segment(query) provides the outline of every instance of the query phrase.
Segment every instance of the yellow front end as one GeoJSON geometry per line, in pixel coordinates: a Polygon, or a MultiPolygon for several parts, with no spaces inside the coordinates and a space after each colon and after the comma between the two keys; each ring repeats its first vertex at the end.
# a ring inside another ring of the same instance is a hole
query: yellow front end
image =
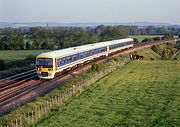
{"type": "Polygon", "coordinates": [[[55,74],[55,64],[54,64],[55,62],[53,58],[48,58],[50,57],[46,58],[48,57],[37,57],[36,62],[36,71],[38,75],[39,78],[42,79],[53,79],[55,74]]]}

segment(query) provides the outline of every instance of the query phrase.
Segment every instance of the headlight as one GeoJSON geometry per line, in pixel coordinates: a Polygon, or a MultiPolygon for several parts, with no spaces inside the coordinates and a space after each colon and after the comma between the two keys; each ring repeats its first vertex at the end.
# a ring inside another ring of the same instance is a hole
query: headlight
{"type": "Polygon", "coordinates": [[[41,69],[42,68],[38,68],[36,69],[40,71],[41,69]]]}

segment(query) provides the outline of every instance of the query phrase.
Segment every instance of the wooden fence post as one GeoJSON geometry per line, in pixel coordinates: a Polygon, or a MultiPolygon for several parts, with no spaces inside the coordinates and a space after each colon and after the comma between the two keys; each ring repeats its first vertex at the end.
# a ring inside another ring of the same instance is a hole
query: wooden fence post
{"type": "Polygon", "coordinates": [[[11,120],[11,126],[14,127],[14,122],[15,121],[11,120]]]}

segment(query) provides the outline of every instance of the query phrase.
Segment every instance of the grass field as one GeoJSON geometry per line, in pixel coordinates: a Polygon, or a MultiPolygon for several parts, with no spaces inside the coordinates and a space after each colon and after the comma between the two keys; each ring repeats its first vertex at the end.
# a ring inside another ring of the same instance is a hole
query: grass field
{"type": "MultiPolygon", "coordinates": [[[[132,36],[128,36],[132,38],[137,38],[139,41],[140,43],[143,39],[148,38],[161,37],[163,37],[163,35],[136,35],[132,36]]],[[[174,36],[174,38],[178,38],[178,36],[174,36]]]]}
{"type": "Polygon", "coordinates": [[[16,60],[21,60],[25,58],[29,55],[32,54],[33,55],[37,55],[43,52],[46,52],[50,50],[1,50],[0,53],[0,59],[2,59],[6,61],[7,62],[13,61],[16,60]]]}
{"type": "Polygon", "coordinates": [[[45,118],[38,122],[35,126],[40,127],[46,127],[44,126],[52,127],[56,126],[65,127],[93,127],[104,127],[145,126],[150,126],[154,127],[167,126],[179,127],[180,125],[180,61],[133,61],[123,67],[117,70],[100,80],[80,95],[74,98],[65,104],[61,106],[53,108],[53,109],[45,118]]]}
{"type": "Polygon", "coordinates": [[[163,36],[161,35],[135,35],[133,36],[129,36],[132,38],[137,38],[139,41],[140,43],[143,39],[148,38],[161,37],[163,36]]]}

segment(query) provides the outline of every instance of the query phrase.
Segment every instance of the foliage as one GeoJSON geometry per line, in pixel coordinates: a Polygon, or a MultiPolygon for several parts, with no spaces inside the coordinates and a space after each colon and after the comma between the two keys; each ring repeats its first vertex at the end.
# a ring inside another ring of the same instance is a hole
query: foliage
{"type": "Polygon", "coordinates": [[[135,44],[139,43],[139,40],[137,38],[133,38],[135,44]]]}
{"type": "Polygon", "coordinates": [[[36,56],[31,54],[29,55],[25,58],[25,60],[30,62],[31,63],[35,63],[36,61],[36,56]]]}
{"type": "Polygon", "coordinates": [[[180,49],[180,41],[177,41],[174,47],[180,49]]]}
{"type": "Polygon", "coordinates": [[[168,32],[169,33],[165,33],[163,39],[173,39],[174,37],[172,33],[168,32]]]}
{"type": "Polygon", "coordinates": [[[25,32],[21,31],[21,29],[14,29],[10,28],[2,30],[1,34],[3,35],[3,36],[0,41],[0,49],[5,49],[3,50],[11,49],[15,50],[20,49],[61,49],[76,46],[93,43],[98,43],[96,42],[102,41],[113,40],[122,38],[126,36],[127,36],[127,31],[123,28],[119,26],[115,27],[116,26],[101,26],[103,27],[92,28],[88,28],[84,29],[79,27],[67,28],[63,27],[59,28],[51,28],[35,27],[31,28],[25,32]]]}
{"type": "Polygon", "coordinates": [[[162,39],[159,37],[153,37],[152,39],[155,41],[160,41],[162,39]]]}
{"type": "MultiPolygon", "coordinates": [[[[43,27],[33,27],[29,29],[24,30],[19,28],[13,29],[15,28],[9,28],[1,29],[0,34],[1,35],[0,42],[0,49],[3,50],[9,50],[30,49],[61,49],[76,46],[87,44],[96,43],[100,41],[105,41],[118,39],[126,37],[129,35],[164,35],[164,34],[169,32],[173,34],[174,35],[179,35],[180,33],[180,29],[172,28],[158,28],[151,26],[143,28],[140,28],[136,26],[119,26],[121,25],[113,26],[108,26],[100,25],[94,28],[89,27],[85,28],[77,27],[59,27],[55,28],[43,27]]],[[[155,38],[158,39],[159,41],[159,38],[155,38]]],[[[141,42],[140,39],[139,42],[141,42]]]]}
{"type": "Polygon", "coordinates": [[[141,41],[144,42],[148,42],[153,40],[150,38],[145,38],[141,41]]]}
{"type": "Polygon", "coordinates": [[[143,42],[141,41],[144,40],[146,38],[153,38],[151,39],[158,37],[160,37],[161,39],[162,35],[134,35],[132,36],[128,36],[132,38],[137,38],[139,42],[143,42]]]}
{"type": "Polygon", "coordinates": [[[153,45],[151,49],[155,52],[160,55],[162,60],[167,60],[171,59],[171,58],[176,51],[176,49],[174,49],[171,45],[167,45],[166,44],[162,45],[153,45]]]}
{"type": "Polygon", "coordinates": [[[105,65],[106,64],[104,64],[100,62],[101,63],[94,63],[92,66],[92,71],[98,71],[102,70],[103,67],[104,69],[105,65]]]}
{"type": "Polygon", "coordinates": [[[5,68],[5,64],[4,60],[0,59],[0,71],[4,70],[5,68]]]}

